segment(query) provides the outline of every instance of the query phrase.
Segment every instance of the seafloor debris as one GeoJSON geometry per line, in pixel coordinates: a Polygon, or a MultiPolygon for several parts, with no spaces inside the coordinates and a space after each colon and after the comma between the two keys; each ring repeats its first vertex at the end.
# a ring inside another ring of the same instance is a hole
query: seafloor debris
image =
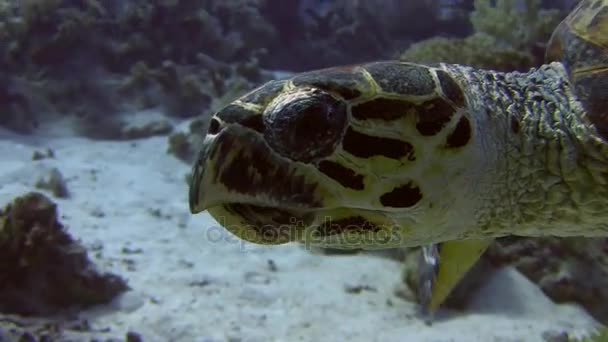
{"type": "Polygon", "coordinates": [[[48,174],[42,177],[36,181],[35,186],[36,188],[50,191],[55,197],[60,198],[69,198],[69,192],[64,178],[61,172],[57,168],[53,168],[49,170],[48,174]]]}
{"type": "Polygon", "coordinates": [[[173,130],[173,126],[169,122],[165,120],[160,120],[158,121],[152,121],[145,124],[139,125],[130,125],[124,128],[122,134],[125,139],[137,139],[160,135],[167,135],[173,130]]]}
{"type": "Polygon", "coordinates": [[[207,128],[208,122],[207,118],[200,118],[192,121],[189,126],[189,130],[187,133],[183,132],[177,132],[169,136],[167,153],[173,154],[174,155],[181,160],[189,163],[193,162],[204,139],[207,128]]]}
{"type": "Polygon", "coordinates": [[[137,139],[155,136],[165,136],[173,131],[173,125],[161,112],[157,111],[149,112],[151,111],[142,111],[140,112],[127,114],[122,116],[121,125],[121,135],[123,139],[137,139]]]}
{"type": "Polygon", "coordinates": [[[31,192],[15,199],[0,212],[0,312],[8,314],[16,314],[28,316],[39,315],[52,315],[72,309],[79,309],[110,302],[114,297],[128,289],[126,282],[118,276],[98,271],[90,261],[84,248],[67,233],[57,219],[57,209],[55,204],[41,193],[31,192]]]}
{"type": "Polygon", "coordinates": [[[70,341],[101,341],[110,342],[141,341],[141,339],[131,339],[140,337],[138,333],[134,332],[128,332],[124,338],[119,338],[108,336],[117,334],[111,334],[111,329],[106,327],[99,329],[93,328],[86,319],[46,318],[28,317],[6,314],[0,314],[0,342],[41,342],[70,341]]]}
{"type": "Polygon", "coordinates": [[[53,342],[60,341],[65,342],[88,341],[121,342],[139,342],[144,341],[140,333],[133,331],[127,331],[121,339],[118,334],[112,333],[109,327],[98,329],[92,328],[87,320],[74,320],[68,321],[60,319],[48,319],[44,318],[40,319],[30,317],[26,318],[12,315],[4,315],[0,314],[0,342],[53,342]]]}
{"type": "Polygon", "coordinates": [[[53,150],[49,148],[48,147],[45,151],[35,150],[32,154],[32,160],[36,161],[39,160],[47,159],[51,159],[55,157],[55,154],[53,150]]]}
{"type": "Polygon", "coordinates": [[[195,154],[195,147],[190,141],[189,135],[183,132],[178,132],[169,136],[167,153],[173,154],[178,158],[186,162],[190,162],[193,158],[195,154]]]}

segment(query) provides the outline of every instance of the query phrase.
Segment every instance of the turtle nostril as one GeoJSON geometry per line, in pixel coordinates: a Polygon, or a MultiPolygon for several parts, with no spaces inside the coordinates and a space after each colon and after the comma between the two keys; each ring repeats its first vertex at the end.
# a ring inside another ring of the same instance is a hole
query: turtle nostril
{"type": "Polygon", "coordinates": [[[219,133],[221,124],[220,123],[216,118],[212,118],[210,122],[208,130],[208,134],[210,134],[214,135],[219,133]]]}

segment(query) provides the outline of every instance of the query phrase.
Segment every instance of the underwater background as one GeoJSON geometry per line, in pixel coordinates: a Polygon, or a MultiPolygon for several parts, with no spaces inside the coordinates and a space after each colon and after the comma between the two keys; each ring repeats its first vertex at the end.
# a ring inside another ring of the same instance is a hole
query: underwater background
{"type": "Polygon", "coordinates": [[[416,249],[399,249],[376,252],[306,250],[297,244],[263,248],[229,238],[211,217],[189,215],[187,190],[190,171],[213,112],[262,83],[312,69],[390,59],[424,63],[446,62],[504,71],[525,71],[543,64],[546,44],[554,29],[578,0],[316,0],[0,0],[0,200],[0,333],[0,341],[344,341],[570,341],[608,322],[608,243],[605,239],[563,238],[503,238],[494,243],[446,305],[444,318],[430,324],[416,312],[416,249]]]}

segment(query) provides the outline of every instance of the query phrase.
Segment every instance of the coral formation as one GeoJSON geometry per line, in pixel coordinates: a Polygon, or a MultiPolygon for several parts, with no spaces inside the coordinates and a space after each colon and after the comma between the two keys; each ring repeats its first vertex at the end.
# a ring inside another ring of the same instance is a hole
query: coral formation
{"type": "Polygon", "coordinates": [[[0,210],[0,312],[24,315],[53,315],[68,309],[83,308],[99,304],[107,303],[119,294],[127,290],[128,286],[124,280],[116,275],[99,272],[88,258],[85,249],[69,235],[58,221],[56,205],[42,194],[33,192],[14,199],[4,210],[0,210]]]}
{"type": "Polygon", "coordinates": [[[250,0],[230,1],[207,0],[195,3],[172,1],[150,2],[138,0],[129,2],[84,0],[68,1],[30,0],[20,2],[3,1],[0,7],[0,35],[6,44],[0,44],[0,70],[10,71],[3,78],[0,88],[0,104],[6,109],[0,118],[0,124],[20,132],[27,133],[35,129],[40,121],[49,117],[46,113],[57,113],[76,116],[82,134],[100,138],[126,138],[116,131],[121,129],[121,122],[112,117],[117,113],[158,107],[166,111],[168,115],[181,118],[197,116],[207,112],[213,99],[236,87],[248,87],[263,80],[256,61],[266,43],[274,39],[275,29],[262,19],[259,11],[263,1],[250,0]]]}
{"type": "Polygon", "coordinates": [[[438,37],[412,45],[411,47],[400,56],[401,60],[407,61],[429,63],[442,62],[469,65],[483,68],[506,71],[515,70],[524,70],[535,64],[531,56],[528,52],[515,49],[511,47],[500,47],[495,38],[485,33],[477,33],[465,38],[450,38],[438,37]]]}
{"type": "Polygon", "coordinates": [[[275,11],[269,11],[269,18],[274,25],[285,29],[279,30],[281,47],[272,50],[267,59],[279,68],[297,71],[316,68],[390,58],[393,54],[412,42],[444,32],[449,32],[453,35],[464,35],[468,29],[466,17],[450,16],[442,15],[442,2],[438,0],[414,1],[386,0],[324,1],[301,1],[271,1],[275,11]]]}
{"type": "Polygon", "coordinates": [[[39,189],[49,190],[55,197],[60,198],[69,198],[69,192],[64,178],[61,172],[56,168],[52,168],[46,176],[39,179],[35,182],[35,187],[39,189]]]}
{"type": "MultiPolygon", "coordinates": [[[[499,1],[496,8],[488,5],[489,1],[477,1],[471,23],[467,23],[466,1],[447,1],[432,0],[417,2],[386,0],[336,2],[256,0],[206,0],[198,2],[159,1],[29,0],[20,2],[2,1],[0,7],[0,36],[5,44],[0,44],[0,70],[10,71],[0,79],[0,104],[5,109],[0,117],[0,125],[25,133],[35,130],[41,121],[49,121],[49,112],[75,116],[80,133],[95,138],[132,138],[120,133],[123,124],[113,116],[117,113],[159,108],[171,116],[184,119],[209,114],[217,99],[221,103],[268,79],[261,68],[298,70],[386,58],[412,42],[446,32],[453,36],[464,36],[472,25],[480,33],[462,41],[482,61],[491,59],[487,51],[496,50],[494,56],[504,53],[504,68],[528,63],[529,55],[512,49],[515,42],[530,46],[531,42],[540,40],[552,25],[553,12],[538,11],[538,1],[526,1],[528,14],[522,16],[509,1],[499,1]],[[516,24],[523,28],[519,31],[504,30],[516,24]],[[506,10],[510,14],[504,17],[498,12],[506,10]]],[[[429,56],[449,63],[459,51],[448,46],[452,40],[438,38],[434,44],[414,47],[410,58],[422,60],[429,56]]],[[[461,58],[474,66],[477,59],[461,58]]]]}
{"type": "Polygon", "coordinates": [[[18,79],[7,74],[0,74],[0,107],[3,109],[0,113],[0,125],[21,133],[29,133],[36,129],[39,123],[35,114],[29,99],[23,90],[18,79]]]}
{"type": "Polygon", "coordinates": [[[521,1],[503,0],[490,1],[488,0],[475,0],[474,5],[475,9],[472,13],[470,18],[475,32],[483,32],[495,38],[499,44],[507,44],[515,48],[527,48],[533,45],[546,43],[551,34],[557,25],[562,19],[559,11],[554,9],[549,10],[541,9],[541,0],[525,0],[521,1]]]}
{"type": "Polygon", "coordinates": [[[198,119],[194,120],[190,123],[188,132],[177,132],[169,136],[167,153],[173,154],[179,159],[189,164],[193,162],[203,141],[208,122],[205,117],[204,119],[198,119]]]}
{"type": "Polygon", "coordinates": [[[552,31],[563,17],[563,13],[556,9],[541,9],[541,0],[525,0],[522,5],[515,1],[507,0],[498,0],[494,2],[489,0],[475,0],[474,4],[475,8],[470,17],[475,33],[465,38],[458,38],[436,37],[414,44],[399,56],[400,60],[429,63],[441,62],[465,64],[477,67],[504,71],[523,70],[542,64],[544,55],[545,45],[549,38],[552,31]]]}

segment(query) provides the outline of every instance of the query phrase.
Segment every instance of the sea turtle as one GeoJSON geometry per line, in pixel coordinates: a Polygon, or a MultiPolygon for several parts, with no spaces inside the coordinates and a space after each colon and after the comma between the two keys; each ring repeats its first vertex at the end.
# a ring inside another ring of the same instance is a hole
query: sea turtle
{"type": "Polygon", "coordinates": [[[225,228],[242,239],[259,244],[279,244],[297,240],[313,246],[365,249],[405,246],[432,246],[425,249],[426,265],[435,265],[439,254],[442,267],[433,266],[431,274],[423,277],[424,304],[433,311],[494,238],[510,235],[529,236],[608,236],[608,45],[608,0],[582,0],[556,29],[547,48],[547,64],[526,72],[507,73],[443,63],[425,65],[396,61],[384,61],[305,72],[283,80],[270,81],[214,113],[199,156],[193,167],[188,203],[193,214],[206,210],[225,228]]]}

